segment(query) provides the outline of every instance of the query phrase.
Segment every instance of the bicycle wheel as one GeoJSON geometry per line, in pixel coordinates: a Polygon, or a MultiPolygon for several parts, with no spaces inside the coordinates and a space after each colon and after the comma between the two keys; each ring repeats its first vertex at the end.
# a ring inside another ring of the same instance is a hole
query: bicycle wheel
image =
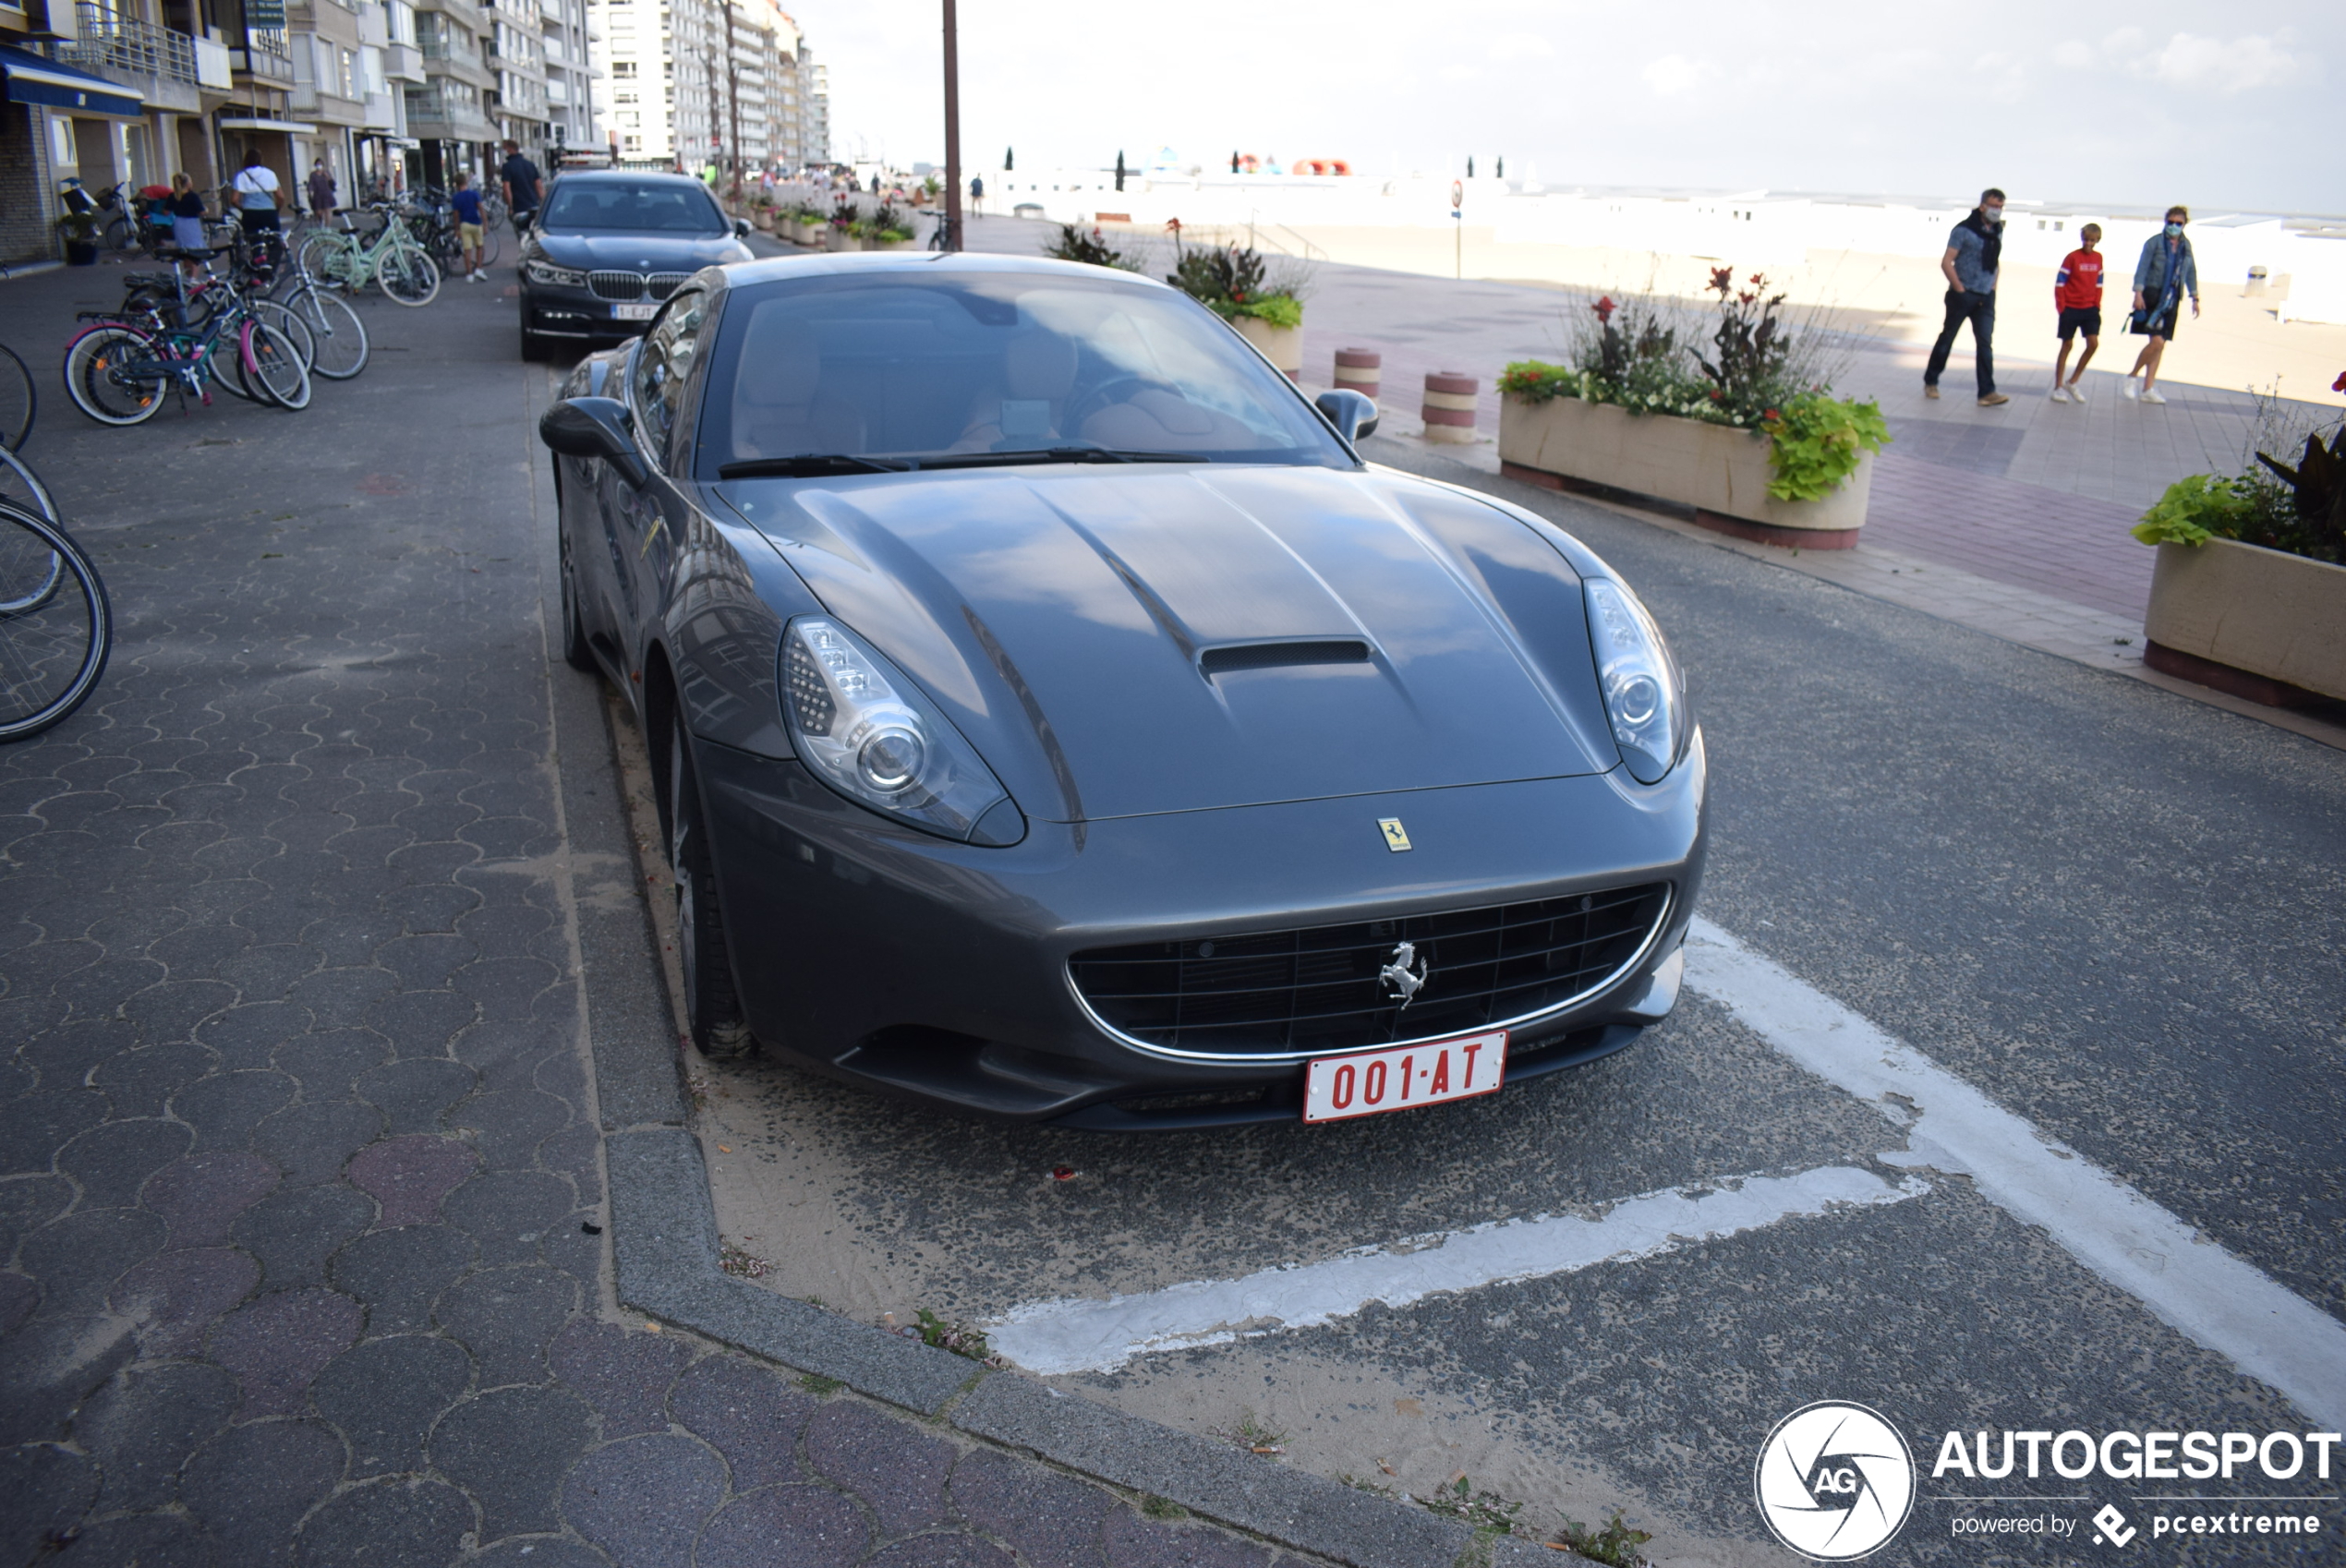
{"type": "Polygon", "coordinates": [[[76,339],[68,350],[64,368],[67,391],[78,407],[95,421],[115,426],[134,426],[151,417],[162,404],[171,376],[154,342],[131,328],[102,325],[76,339]]]}
{"type": "Polygon", "coordinates": [[[17,741],[35,735],[66,718],[84,701],[103,672],[111,644],[111,609],[96,568],[66,532],[52,523],[19,507],[0,503],[0,741],[17,741]]]}
{"type": "Polygon", "coordinates": [[[371,350],[363,322],[355,310],[340,298],[320,293],[316,288],[304,288],[290,301],[308,327],[314,346],[310,368],[315,375],[335,380],[347,380],[357,376],[368,365],[371,350]]]}
{"type": "Polygon", "coordinates": [[[337,231],[317,227],[306,234],[296,252],[296,265],[312,275],[322,274],[330,258],[345,248],[343,235],[337,231]]]}
{"type": "Polygon", "coordinates": [[[383,293],[397,303],[410,307],[422,307],[436,297],[442,281],[439,268],[421,250],[402,247],[384,255],[378,279],[383,293]]]}
{"type": "Polygon", "coordinates": [[[248,371],[260,391],[279,406],[296,411],[308,407],[314,388],[308,370],[294,344],[277,328],[256,320],[251,324],[248,346],[251,358],[248,371]]]}
{"type": "Polygon", "coordinates": [[[314,367],[315,341],[309,327],[297,312],[273,299],[254,299],[249,307],[256,321],[275,329],[291,344],[306,370],[314,367]]]}
{"type": "Polygon", "coordinates": [[[105,223],[102,236],[107,248],[118,253],[125,252],[137,248],[139,241],[138,225],[129,216],[117,211],[105,223]]]}
{"type": "Polygon", "coordinates": [[[0,501],[37,513],[54,523],[61,521],[54,502],[36,472],[18,453],[0,446],[0,501]]]}
{"type": "Polygon", "coordinates": [[[224,331],[212,339],[206,352],[206,364],[211,384],[243,401],[266,404],[270,401],[262,391],[251,383],[246,372],[239,344],[239,333],[224,331]]]}
{"type": "Polygon", "coordinates": [[[484,223],[479,262],[483,270],[494,264],[500,258],[502,244],[500,231],[494,226],[484,223]]]}
{"type": "Polygon", "coordinates": [[[30,436],[37,410],[37,398],[33,380],[23,361],[12,351],[0,344],[0,449],[20,450],[30,436]]]}

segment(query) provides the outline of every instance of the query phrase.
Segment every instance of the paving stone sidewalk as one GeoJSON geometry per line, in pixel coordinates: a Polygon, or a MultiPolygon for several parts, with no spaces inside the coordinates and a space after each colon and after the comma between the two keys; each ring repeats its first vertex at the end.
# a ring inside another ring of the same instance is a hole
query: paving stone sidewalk
{"type": "Polygon", "coordinates": [[[624,854],[582,848],[564,819],[563,773],[611,766],[600,735],[553,729],[541,603],[552,556],[533,425],[545,378],[514,362],[511,299],[455,286],[426,311],[366,305],[377,363],[297,416],[228,403],[123,432],[80,421],[47,372],[78,301],[106,302],[113,280],[78,270],[0,284],[0,334],[43,370],[42,423],[30,449],[105,573],[121,626],[103,687],[67,726],[0,754],[0,1564],[95,1568],[453,1568],[453,1564],[697,1568],[1263,1568],[1307,1561],[1201,1524],[1145,1515],[1131,1497],[614,1309],[604,1174],[572,887],[583,863],[619,908],[635,896],[624,854]]]}

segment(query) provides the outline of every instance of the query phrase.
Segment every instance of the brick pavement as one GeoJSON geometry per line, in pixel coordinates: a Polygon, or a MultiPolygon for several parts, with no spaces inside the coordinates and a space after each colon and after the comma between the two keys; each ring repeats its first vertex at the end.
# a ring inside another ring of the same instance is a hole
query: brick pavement
{"type": "MultiPolygon", "coordinates": [[[[52,397],[30,450],[106,574],[121,627],[104,684],[80,714],[46,736],[0,752],[0,1563],[92,1568],[1273,1568],[1275,1550],[1212,1527],[1144,1515],[1131,1497],[614,1309],[603,1159],[570,874],[578,871],[555,763],[542,602],[550,559],[532,422],[544,375],[514,363],[511,301],[455,284],[425,312],[366,306],[377,364],[295,416],[229,403],[126,432],[97,428],[52,397]]],[[[46,374],[78,299],[104,300],[111,280],[78,270],[0,284],[0,334],[46,374]]],[[[628,905],[633,874],[605,852],[599,897],[628,905]]],[[[607,767],[599,743],[563,766],[607,767]]]]}

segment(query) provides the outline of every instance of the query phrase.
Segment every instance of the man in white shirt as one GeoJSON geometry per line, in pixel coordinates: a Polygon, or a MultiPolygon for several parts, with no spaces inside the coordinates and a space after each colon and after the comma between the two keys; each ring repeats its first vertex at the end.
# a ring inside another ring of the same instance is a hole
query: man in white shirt
{"type": "Polygon", "coordinates": [[[266,165],[259,151],[248,152],[244,164],[232,182],[241,224],[247,237],[255,237],[263,233],[274,234],[280,231],[279,210],[284,199],[276,173],[266,165]]]}

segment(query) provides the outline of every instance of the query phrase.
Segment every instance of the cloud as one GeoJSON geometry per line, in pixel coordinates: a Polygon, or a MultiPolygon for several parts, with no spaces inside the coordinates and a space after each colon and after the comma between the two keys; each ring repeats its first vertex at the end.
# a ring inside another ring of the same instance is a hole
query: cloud
{"type": "Polygon", "coordinates": [[[2084,70],[2095,68],[2100,62],[2100,56],[2094,46],[2081,40],[2068,40],[2055,47],[2052,57],[2055,65],[2065,70],[2084,70]]]}
{"type": "Polygon", "coordinates": [[[1651,90],[1664,98],[1688,94],[1720,74],[1719,67],[1708,61],[1693,61],[1674,54],[1655,59],[1644,67],[1641,77],[1651,90]]]}
{"type": "Polygon", "coordinates": [[[2292,83],[2309,72],[2306,65],[2270,36],[2251,34],[2229,42],[2179,31],[2159,52],[2137,62],[2137,72],[2171,86],[2231,94],[2292,83]]]}
{"type": "Polygon", "coordinates": [[[1533,33],[1518,31],[1495,35],[1487,47],[1487,57],[1494,61],[1552,58],[1554,54],[1554,47],[1545,37],[1533,33]]]}

